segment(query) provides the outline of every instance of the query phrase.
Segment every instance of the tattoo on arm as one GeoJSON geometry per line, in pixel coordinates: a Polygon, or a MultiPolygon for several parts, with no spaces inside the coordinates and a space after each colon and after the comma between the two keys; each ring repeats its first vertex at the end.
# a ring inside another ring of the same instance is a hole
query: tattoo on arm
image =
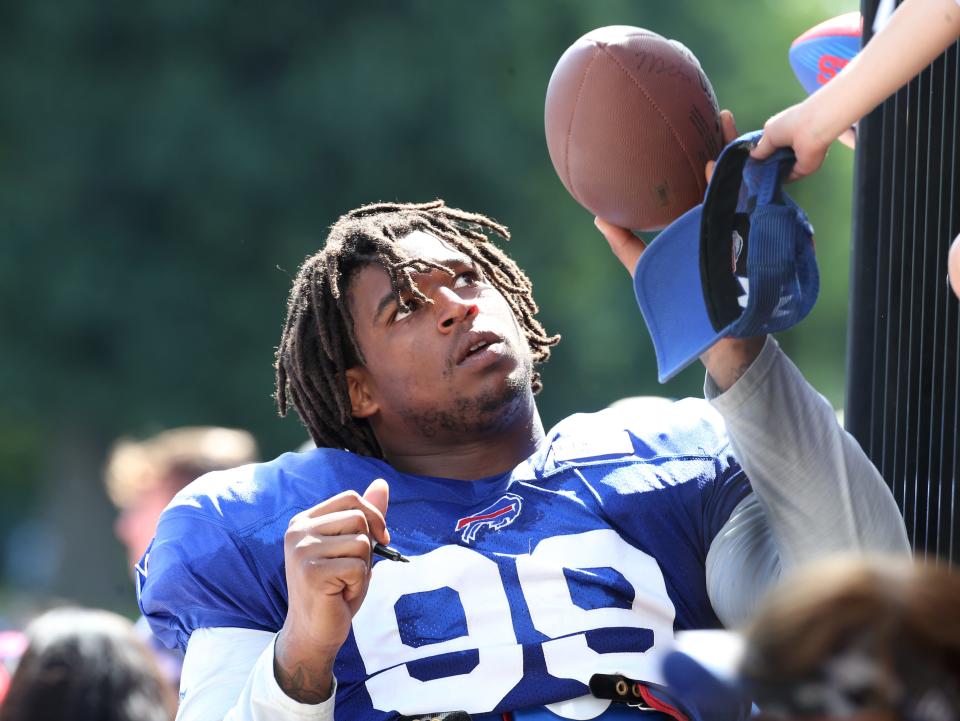
{"type": "Polygon", "coordinates": [[[292,670],[284,667],[274,658],[274,673],[278,684],[285,694],[299,703],[310,704],[318,704],[330,698],[332,687],[332,668],[324,668],[325,673],[315,674],[301,664],[295,664],[292,670]],[[324,682],[324,678],[331,679],[324,682]]]}

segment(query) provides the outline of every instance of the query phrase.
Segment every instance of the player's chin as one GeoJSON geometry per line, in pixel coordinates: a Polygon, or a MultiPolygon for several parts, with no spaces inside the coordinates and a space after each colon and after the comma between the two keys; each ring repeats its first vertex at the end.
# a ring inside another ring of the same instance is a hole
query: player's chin
{"type": "Polygon", "coordinates": [[[476,374],[461,390],[492,409],[499,403],[509,403],[511,399],[519,396],[529,391],[532,377],[532,366],[521,358],[506,356],[499,363],[489,368],[483,373],[476,374]]]}
{"type": "Polygon", "coordinates": [[[515,362],[505,360],[495,366],[487,368],[482,372],[475,372],[460,378],[456,391],[457,398],[472,399],[474,406],[497,406],[497,399],[505,399],[515,395],[517,387],[523,374],[519,365],[515,362]]]}
{"type": "Polygon", "coordinates": [[[495,385],[488,386],[479,393],[468,399],[461,399],[457,404],[457,412],[465,424],[475,433],[494,432],[511,426],[519,413],[527,406],[527,399],[531,394],[529,380],[524,383],[522,377],[512,373],[495,385]]]}

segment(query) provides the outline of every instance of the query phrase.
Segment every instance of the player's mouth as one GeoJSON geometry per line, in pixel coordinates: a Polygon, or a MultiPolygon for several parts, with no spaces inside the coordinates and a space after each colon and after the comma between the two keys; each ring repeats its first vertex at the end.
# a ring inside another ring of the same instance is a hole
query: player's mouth
{"type": "Polygon", "coordinates": [[[458,345],[455,357],[457,366],[474,366],[493,361],[504,355],[506,349],[501,337],[495,333],[472,331],[465,334],[458,345]]]}

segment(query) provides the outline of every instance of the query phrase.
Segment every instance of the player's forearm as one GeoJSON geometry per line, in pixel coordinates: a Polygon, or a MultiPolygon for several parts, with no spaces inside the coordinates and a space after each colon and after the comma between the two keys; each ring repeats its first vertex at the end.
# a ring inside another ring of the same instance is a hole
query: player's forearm
{"type": "Polygon", "coordinates": [[[725,419],[735,453],[765,511],[785,568],[837,551],[909,552],[903,521],[888,488],[857,442],[839,426],[830,404],[812,388],[771,338],[753,365],[733,387],[721,395],[708,379],[706,392],[725,419]]]}
{"type": "Polygon", "coordinates": [[[702,355],[700,359],[716,386],[719,392],[724,392],[732,386],[743,376],[759,355],[764,345],[765,336],[745,339],[731,338],[723,338],[716,343],[702,355]]]}
{"type": "Polygon", "coordinates": [[[276,681],[281,690],[292,699],[302,704],[319,704],[330,698],[333,690],[333,667],[336,655],[336,650],[326,653],[317,653],[315,649],[303,648],[292,635],[284,629],[277,635],[273,667],[276,681]]]}
{"type": "Polygon", "coordinates": [[[238,628],[204,628],[194,632],[188,645],[183,667],[178,721],[286,721],[292,719],[299,721],[332,721],[334,708],[334,697],[318,704],[303,704],[289,697],[278,685],[274,674],[275,633],[238,628]]]}
{"type": "Polygon", "coordinates": [[[960,7],[955,0],[906,0],[891,17],[890,21],[836,77],[805,101],[810,128],[814,136],[829,142],[867,114],[914,77],[942,53],[960,35],[960,7]]]}
{"type": "Polygon", "coordinates": [[[739,504],[710,545],[706,563],[708,595],[719,618],[728,626],[740,625],[750,618],[758,601],[777,580],[781,571],[838,551],[889,552],[910,552],[901,516],[885,483],[853,438],[839,427],[832,408],[807,382],[770,337],[760,355],[734,387],[722,394],[708,377],[704,392],[724,418],[735,454],[750,479],[753,492],[739,504]]]}

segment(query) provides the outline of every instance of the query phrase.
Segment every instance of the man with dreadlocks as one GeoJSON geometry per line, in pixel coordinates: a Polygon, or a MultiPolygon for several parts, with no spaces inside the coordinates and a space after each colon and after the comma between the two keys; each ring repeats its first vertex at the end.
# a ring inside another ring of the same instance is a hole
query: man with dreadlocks
{"type": "MultiPolygon", "coordinates": [[[[509,237],[503,225],[437,202],[417,204],[380,203],[348,212],[333,225],[324,248],[305,262],[294,283],[277,358],[277,400],[282,414],[292,402],[318,449],[203,477],[179,495],[165,512],[138,575],[140,605],[161,640],[185,648],[180,719],[362,719],[431,718],[461,711],[476,719],[614,719],[635,709],[612,703],[602,674],[619,673],[637,681],[634,703],[653,709],[651,719],[679,715],[665,700],[657,658],[677,630],[738,624],[779,571],[841,547],[905,552],[908,544],[896,506],[875,469],[772,339],[722,340],[704,356],[709,402],[685,399],[654,417],[631,417],[616,409],[572,416],[545,433],[533,397],[542,385],[535,369],[558,340],[540,327],[528,277],[491,240],[509,237]],[[410,561],[397,563],[374,556],[374,543],[391,544],[410,561]]],[[[619,258],[631,270],[643,246],[625,230],[598,223],[619,258]]]]}

